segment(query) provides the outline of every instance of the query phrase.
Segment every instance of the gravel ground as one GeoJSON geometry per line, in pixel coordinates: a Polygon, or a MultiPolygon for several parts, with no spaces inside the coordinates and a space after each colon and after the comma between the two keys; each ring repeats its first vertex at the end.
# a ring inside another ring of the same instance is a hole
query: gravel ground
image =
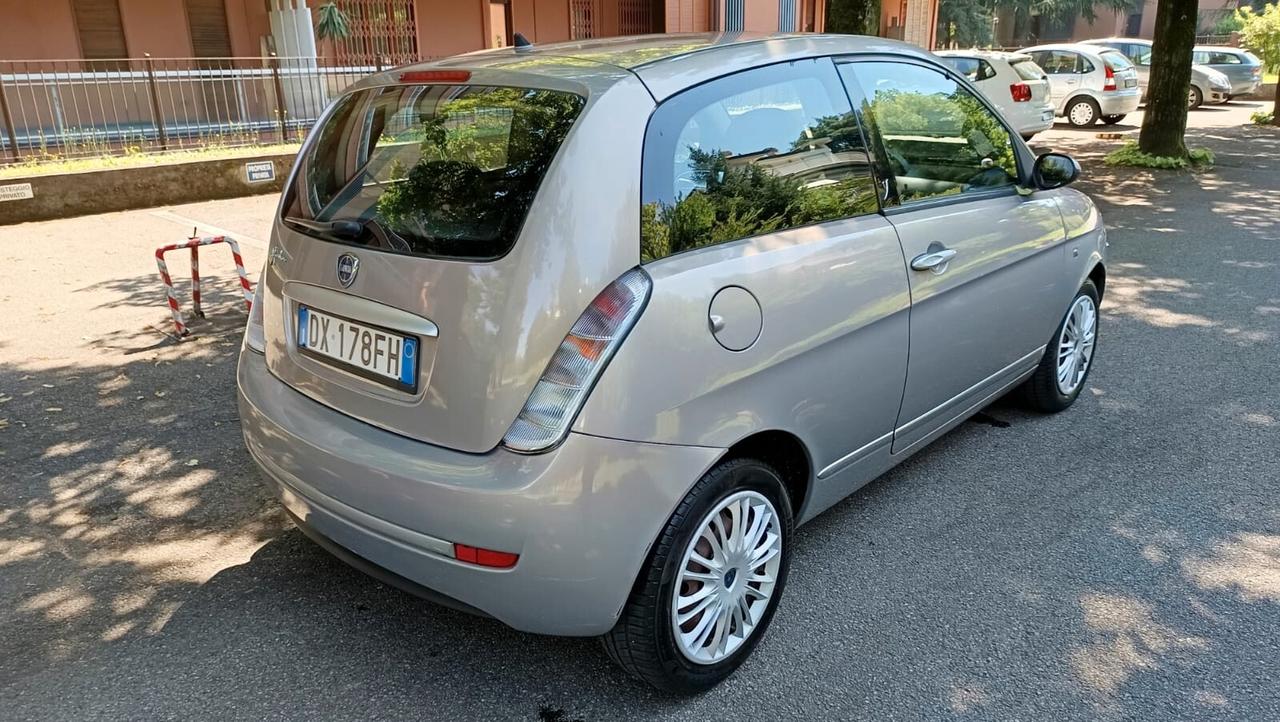
{"type": "Polygon", "coordinates": [[[1108,171],[1091,134],[1056,128],[1034,144],[1074,150],[1087,162],[1083,188],[1098,200],[1110,229],[1112,264],[1095,371],[1077,407],[1059,416],[1033,416],[1001,402],[800,530],[785,602],[753,659],[725,685],[694,699],[655,695],[611,667],[595,640],[540,638],[443,609],[378,584],[332,559],[292,529],[259,484],[241,444],[234,402],[233,364],[243,318],[228,257],[215,248],[202,254],[210,319],[194,323],[196,340],[173,344],[150,251],[210,222],[240,237],[250,266],[261,265],[272,198],[252,198],[0,228],[0,666],[0,706],[6,719],[158,719],[397,718],[590,720],[623,718],[1110,719],[1280,719],[1280,502],[1280,373],[1280,133],[1237,126],[1253,108],[1238,104],[1192,114],[1194,143],[1215,148],[1219,166],[1207,174],[1108,171]]]}

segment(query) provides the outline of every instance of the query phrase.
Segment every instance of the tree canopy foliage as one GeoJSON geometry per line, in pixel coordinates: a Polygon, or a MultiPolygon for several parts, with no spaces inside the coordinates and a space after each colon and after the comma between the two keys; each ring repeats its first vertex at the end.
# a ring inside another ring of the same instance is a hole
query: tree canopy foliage
{"type": "MultiPolygon", "coordinates": [[[[1236,13],[1242,25],[1241,36],[1241,43],[1261,60],[1268,71],[1273,72],[1280,71],[1280,4],[1268,4],[1259,13],[1250,7],[1243,7],[1236,13]]],[[[1278,82],[1275,106],[1271,118],[1272,124],[1280,125],[1280,82],[1278,82]]]]}
{"type": "Polygon", "coordinates": [[[1131,10],[1142,6],[1142,0],[940,0],[938,18],[938,42],[944,46],[971,47],[988,46],[996,41],[994,19],[998,14],[1011,15],[1015,22],[1036,15],[1044,22],[1069,22],[1079,17],[1091,20],[1096,19],[1098,9],[1131,10]]]}

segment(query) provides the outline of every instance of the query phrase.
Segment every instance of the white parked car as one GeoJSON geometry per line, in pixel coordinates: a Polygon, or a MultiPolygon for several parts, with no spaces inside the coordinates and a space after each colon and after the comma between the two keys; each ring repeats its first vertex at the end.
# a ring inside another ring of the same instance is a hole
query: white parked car
{"type": "Polygon", "coordinates": [[[1050,96],[1058,116],[1064,117],[1075,127],[1090,127],[1100,120],[1107,124],[1115,124],[1138,108],[1141,98],[1137,69],[1120,51],[1086,44],[1064,43],[1037,46],[1020,51],[1030,56],[1045,71],[1050,82],[1050,96]]]}
{"type": "Polygon", "coordinates": [[[950,66],[968,78],[997,108],[1024,139],[1029,139],[1036,134],[1052,127],[1056,110],[1050,99],[1050,83],[1044,71],[1027,54],[981,50],[944,50],[936,53],[950,66]]]}

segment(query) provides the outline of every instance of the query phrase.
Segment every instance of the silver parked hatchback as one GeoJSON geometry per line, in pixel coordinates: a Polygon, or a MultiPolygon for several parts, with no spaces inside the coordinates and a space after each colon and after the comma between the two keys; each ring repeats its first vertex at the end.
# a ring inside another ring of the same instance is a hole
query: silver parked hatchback
{"type": "Polygon", "coordinates": [[[1068,188],[1079,167],[1066,155],[1035,156],[981,94],[934,56],[903,43],[859,36],[697,36],[605,40],[477,53],[372,75],[334,101],[301,150],[278,215],[237,371],[246,446],[301,529],[336,555],[382,579],[532,633],[603,636],[608,653],[629,672],[661,688],[685,692],[708,688],[731,673],[759,642],[783,594],[796,528],[1012,389],[1041,411],[1065,410],[1081,392],[1094,359],[1106,235],[1092,202],[1068,188]]]}

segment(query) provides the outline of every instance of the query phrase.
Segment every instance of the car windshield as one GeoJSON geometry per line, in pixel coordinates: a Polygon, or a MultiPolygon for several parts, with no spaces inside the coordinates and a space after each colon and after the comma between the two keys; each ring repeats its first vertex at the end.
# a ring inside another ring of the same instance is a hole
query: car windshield
{"type": "Polygon", "coordinates": [[[1047,77],[1044,71],[1035,61],[1028,57],[1028,58],[1015,59],[1011,61],[1010,65],[1022,80],[1039,80],[1047,77]]]}
{"type": "Polygon", "coordinates": [[[1121,53],[1118,51],[1106,51],[1100,54],[1105,65],[1113,71],[1121,70],[1125,70],[1133,67],[1133,63],[1121,53]]]}
{"type": "Polygon", "coordinates": [[[512,247],[542,178],[585,102],[580,96],[565,92],[525,88],[460,85],[402,85],[361,91],[341,98],[305,152],[285,204],[284,221],[298,231],[331,241],[420,256],[489,259],[503,255],[512,247]]]}

